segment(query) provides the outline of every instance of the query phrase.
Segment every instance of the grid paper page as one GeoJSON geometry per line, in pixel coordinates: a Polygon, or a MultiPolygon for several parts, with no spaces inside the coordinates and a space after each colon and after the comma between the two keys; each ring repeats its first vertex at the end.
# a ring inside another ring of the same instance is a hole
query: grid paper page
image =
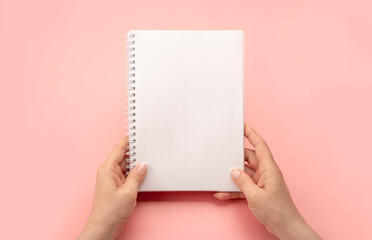
{"type": "Polygon", "coordinates": [[[243,136],[243,48],[244,36],[242,31],[175,31],[135,30],[130,33],[135,35],[135,93],[136,97],[135,110],[136,158],[137,162],[145,162],[149,165],[147,175],[139,191],[239,191],[230,178],[230,169],[234,167],[243,168],[244,157],[243,136]]]}

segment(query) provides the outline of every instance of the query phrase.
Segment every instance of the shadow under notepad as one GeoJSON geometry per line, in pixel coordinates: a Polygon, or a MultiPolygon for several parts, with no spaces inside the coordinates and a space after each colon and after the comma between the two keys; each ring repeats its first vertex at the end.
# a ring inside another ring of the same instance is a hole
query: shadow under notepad
{"type": "MultiPolygon", "coordinates": [[[[213,197],[215,192],[195,192],[189,191],[191,192],[140,192],[138,195],[137,200],[140,201],[205,201],[218,200],[213,197]]],[[[226,202],[224,201],[218,201],[221,202],[226,202]]]]}

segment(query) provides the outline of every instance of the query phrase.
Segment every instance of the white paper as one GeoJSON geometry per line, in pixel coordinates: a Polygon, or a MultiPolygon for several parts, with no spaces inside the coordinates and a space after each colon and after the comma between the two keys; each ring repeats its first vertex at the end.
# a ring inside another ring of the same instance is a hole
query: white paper
{"type": "Polygon", "coordinates": [[[135,110],[136,115],[135,132],[136,161],[148,163],[147,175],[139,191],[238,191],[230,176],[230,170],[234,167],[243,168],[244,159],[243,132],[244,128],[243,119],[243,50],[244,36],[242,31],[159,31],[136,30],[129,32],[135,35],[135,93],[136,97],[135,110]]]}

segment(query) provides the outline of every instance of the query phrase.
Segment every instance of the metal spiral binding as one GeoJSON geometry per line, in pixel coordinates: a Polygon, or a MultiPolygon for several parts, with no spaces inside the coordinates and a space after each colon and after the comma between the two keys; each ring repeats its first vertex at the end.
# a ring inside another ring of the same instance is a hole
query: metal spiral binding
{"type": "Polygon", "coordinates": [[[135,95],[135,82],[136,84],[135,77],[135,34],[131,32],[127,32],[127,71],[128,101],[127,105],[128,109],[127,109],[128,131],[127,129],[128,135],[128,153],[129,158],[127,160],[127,164],[126,169],[127,167],[126,175],[128,175],[131,170],[135,167],[136,161],[135,143],[136,143],[136,119],[135,102],[136,104],[135,95]]]}

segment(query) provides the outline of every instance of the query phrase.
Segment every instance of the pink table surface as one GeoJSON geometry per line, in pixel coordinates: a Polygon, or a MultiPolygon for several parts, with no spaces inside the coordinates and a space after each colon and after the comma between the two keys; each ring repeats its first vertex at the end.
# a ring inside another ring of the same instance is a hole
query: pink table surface
{"type": "MultiPolygon", "coordinates": [[[[0,100],[1,118],[0,130],[1,162],[0,239],[74,239],[83,227],[91,207],[96,171],[115,143],[125,135],[125,33],[131,29],[242,29],[245,33],[245,118],[268,142],[276,159],[284,174],[295,202],[307,220],[324,239],[370,239],[372,164],[371,152],[372,118],[372,5],[370,1],[194,1],[23,1],[0,0],[0,100]]],[[[243,200],[221,202],[214,199],[211,193],[149,193],[140,195],[137,208],[121,239],[274,239],[252,216],[243,200]]]]}

